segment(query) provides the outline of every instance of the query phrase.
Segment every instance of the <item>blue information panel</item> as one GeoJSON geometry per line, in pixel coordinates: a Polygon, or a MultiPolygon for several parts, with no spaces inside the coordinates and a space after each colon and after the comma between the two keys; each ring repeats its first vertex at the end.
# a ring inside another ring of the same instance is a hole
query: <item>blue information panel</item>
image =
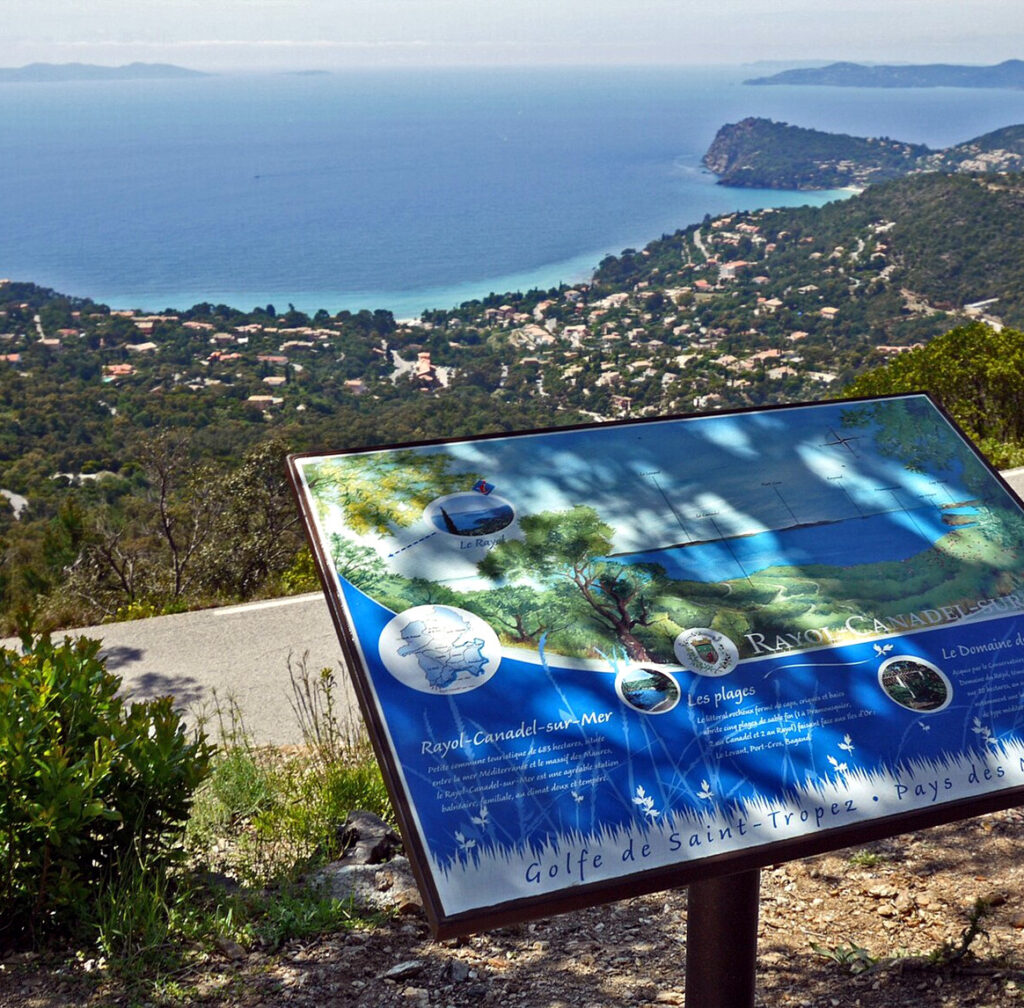
{"type": "Polygon", "coordinates": [[[805,854],[1018,803],[1024,780],[1024,514],[1020,503],[928,396],[912,395],[559,430],[292,458],[292,475],[335,618],[437,934],[455,933],[805,854]]]}

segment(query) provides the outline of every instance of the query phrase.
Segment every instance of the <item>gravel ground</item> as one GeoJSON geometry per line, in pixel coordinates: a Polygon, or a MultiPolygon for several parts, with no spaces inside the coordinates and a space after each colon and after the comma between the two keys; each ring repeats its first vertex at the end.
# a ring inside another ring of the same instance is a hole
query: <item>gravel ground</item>
{"type": "MultiPolygon", "coordinates": [[[[272,955],[225,944],[201,956],[199,963],[141,996],[129,994],[93,963],[40,956],[15,956],[0,964],[0,1007],[9,1008],[199,1004],[251,1008],[350,1006],[420,1008],[500,1005],[504,1008],[616,1008],[685,1004],[686,892],[675,890],[460,939],[434,942],[418,911],[397,915],[376,929],[290,943],[272,955]]],[[[828,1006],[832,1008],[947,1008],[1024,1005],[1024,864],[1020,851],[1024,814],[1015,810],[768,869],[762,873],[756,1005],[761,1006],[828,1006]],[[960,961],[937,968],[927,956],[945,942],[957,944],[977,899],[986,900],[983,930],[960,961]]]]}

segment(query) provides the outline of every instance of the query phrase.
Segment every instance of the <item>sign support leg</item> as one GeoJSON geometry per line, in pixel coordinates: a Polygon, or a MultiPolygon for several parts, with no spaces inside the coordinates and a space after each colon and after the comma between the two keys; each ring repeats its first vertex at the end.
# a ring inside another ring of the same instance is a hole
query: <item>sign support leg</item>
{"type": "Polygon", "coordinates": [[[754,870],[733,875],[691,883],[688,892],[686,958],[686,1005],[690,1008],[753,1008],[755,992],[760,871],[754,870]]]}

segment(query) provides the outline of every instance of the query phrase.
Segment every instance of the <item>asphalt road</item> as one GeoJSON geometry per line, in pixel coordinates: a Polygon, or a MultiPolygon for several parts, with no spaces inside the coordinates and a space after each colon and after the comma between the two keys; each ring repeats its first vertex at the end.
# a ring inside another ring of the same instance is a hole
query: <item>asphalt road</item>
{"type": "MultiPolygon", "coordinates": [[[[190,724],[205,718],[210,737],[217,738],[216,712],[237,705],[245,729],[257,744],[302,744],[303,738],[300,724],[293,710],[294,693],[289,674],[289,661],[294,668],[305,656],[306,666],[314,674],[325,666],[336,670],[336,695],[344,716],[359,717],[338,641],[323,594],[317,593],[289,598],[68,631],[102,640],[108,668],[123,678],[125,695],[140,700],[168,694],[175,695],[190,724]]],[[[1014,492],[1024,500],[1024,467],[1002,473],[1014,492]]],[[[17,647],[17,641],[3,641],[4,646],[17,647]]]]}
{"type": "MultiPolygon", "coordinates": [[[[303,740],[300,724],[292,709],[294,694],[289,674],[289,660],[294,668],[305,656],[306,666],[313,674],[327,666],[336,671],[336,694],[346,715],[359,717],[354,697],[342,664],[342,654],[323,594],[317,593],[283,599],[151,618],[68,631],[73,636],[82,635],[101,640],[108,669],[123,678],[123,695],[139,701],[167,694],[174,694],[190,725],[204,719],[211,739],[219,738],[216,710],[227,711],[236,704],[245,729],[256,744],[300,744],[303,740]]],[[[17,641],[4,641],[5,646],[17,646],[17,641]]]]}

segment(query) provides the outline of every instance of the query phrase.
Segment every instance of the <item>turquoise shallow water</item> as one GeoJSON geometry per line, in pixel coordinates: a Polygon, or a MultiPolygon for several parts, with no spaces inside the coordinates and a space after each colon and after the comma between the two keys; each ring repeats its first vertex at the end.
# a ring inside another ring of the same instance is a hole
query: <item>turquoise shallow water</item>
{"type": "Polygon", "coordinates": [[[36,282],[117,305],[155,310],[208,300],[246,308],[269,303],[312,311],[385,307],[405,316],[487,294],[584,279],[604,255],[736,208],[823,201],[835,195],[726,190],[700,168],[700,159],[720,124],[760,114],[805,126],[945,145],[1024,118],[1024,92],[949,90],[893,91],[742,86],[743,71],[690,69],[367,71],[321,76],[230,76],[171,81],[3,85],[0,89],[0,276],[36,282]]]}

